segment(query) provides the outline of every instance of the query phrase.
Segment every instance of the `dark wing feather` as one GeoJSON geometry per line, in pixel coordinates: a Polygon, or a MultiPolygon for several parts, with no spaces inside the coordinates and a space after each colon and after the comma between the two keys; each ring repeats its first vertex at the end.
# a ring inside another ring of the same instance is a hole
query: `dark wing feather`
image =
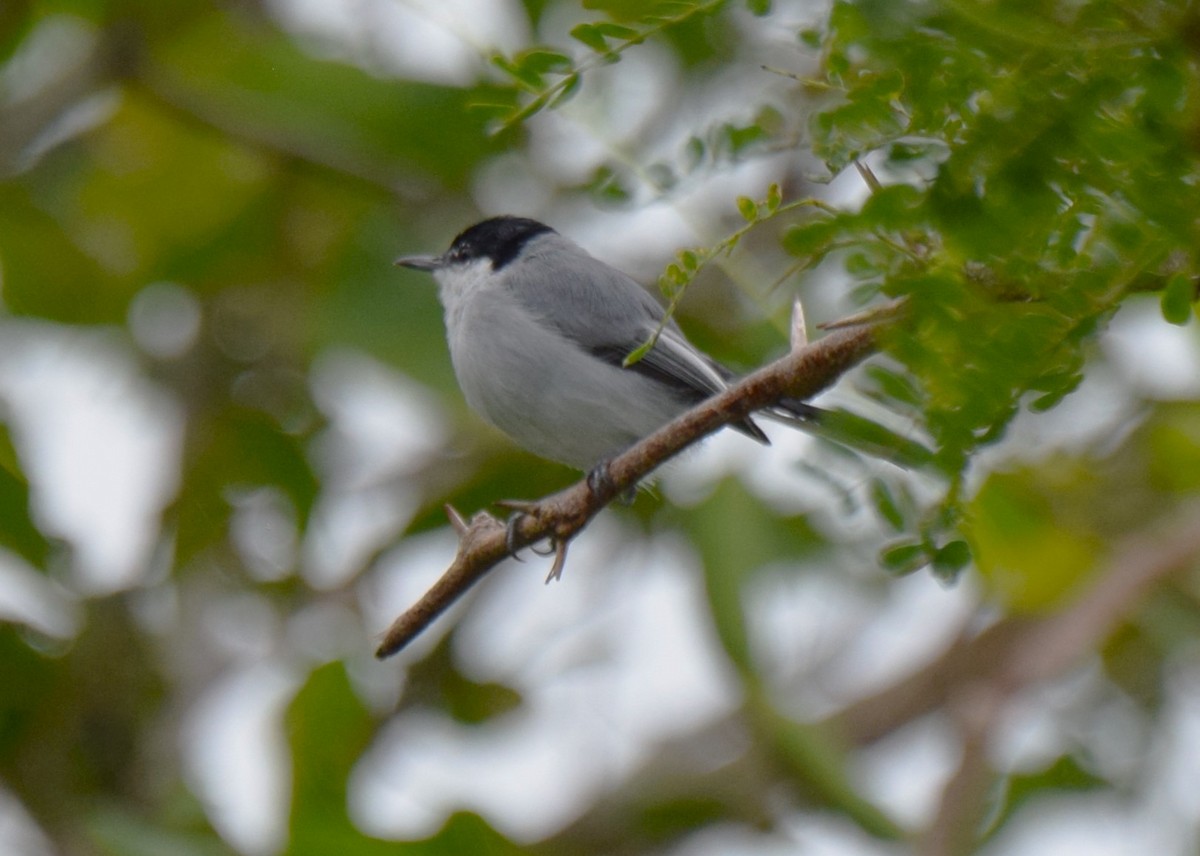
{"type": "MultiPolygon", "coordinates": [[[[524,304],[527,310],[583,349],[617,367],[624,367],[624,360],[657,330],[665,314],[661,305],[634,280],[561,238],[547,245],[535,239],[526,250],[531,260],[539,255],[544,264],[522,266],[521,289],[513,289],[514,296],[524,304]],[[572,277],[536,275],[538,271],[556,271],[572,270],[572,277]]],[[[653,379],[689,406],[722,391],[733,374],[692,347],[674,321],[667,321],[654,347],[641,359],[626,369],[653,379]]],[[[765,434],[749,418],[730,426],[765,444],[769,442],[765,434]]]]}

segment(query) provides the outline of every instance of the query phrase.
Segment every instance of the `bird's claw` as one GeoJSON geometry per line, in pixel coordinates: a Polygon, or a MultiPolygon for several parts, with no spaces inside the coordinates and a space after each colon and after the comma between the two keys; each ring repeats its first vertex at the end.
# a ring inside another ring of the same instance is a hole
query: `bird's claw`
{"type": "Polygon", "coordinates": [[[521,519],[526,515],[522,512],[516,512],[510,516],[506,522],[505,531],[505,542],[507,551],[515,560],[523,562],[525,560],[520,557],[517,542],[518,532],[521,519]]]}
{"type": "Polygon", "coordinates": [[[546,583],[560,579],[566,560],[569,538],[564,538],[554,537],[552,539],[554,560],[550,570],[546,578],[546,583]]]}
{"type": "Polygon", "coordinates": [[[514,512],[509,517],[506,523],[505,544],[510,555],[519,561],[523,561],[519,555],[518,537],[521,520],[535,511],[537,503],[528,501],[516,500],[501,500],[496,503],[499,507],[508,509],[514,512]]]}
{"type": "MultiPolygon", "coordinates": [[[[520,523],[523,518],[535,513],[539,503],[519,500],[502,500],[495,504],[514,512],[506,522],[505,544],[509,554],[519,561],[523,561],[518,554],[519,547],[518,543],[520,523]]],[[[530,549],[539,556],[553,556],[554,560],[546,580],[547,583],[560,579],[566,562],[567,548],[570,538],[551,535],[549,539],[549,547],[544,550],[530,544],[530,549]]],[[[607,466],[605,462],[603,478],[607,478],[607,466]]],[[[589,487],[591,477],[589,474],[589,487]]]]}

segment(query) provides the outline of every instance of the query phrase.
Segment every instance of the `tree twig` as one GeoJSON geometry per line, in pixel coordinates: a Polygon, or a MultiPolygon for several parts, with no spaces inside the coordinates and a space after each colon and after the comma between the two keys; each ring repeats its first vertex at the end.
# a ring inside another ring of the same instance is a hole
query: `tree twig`
{"type": "Polygon", "coordinates": [[[1200,553],[1200,503],[1192,503],[1179,508],[1174,515],[1124,539],[1090,588],[1063,611],[1032,623],[1018,636],[1007,636],[1006,654],[997,660],[977,663],[978,671],[954,688],[946,700],[962,738],[963,750],[958,769],[946,784],[936,816],[918,841],[917,852],[925,856],[957,856],[972,850],[994,773],[987,759],[992,735],[1001,724],[1009,701],[1018,692],[1062,674],[1089,652],[1094,651],[1142,601],[1150,588],[1195,562],[1200,553]]]}
{"type": "MultiPolygon", "coordinates": [[[[529,506],[514,525],[511,539],[504,524],[486,512],[476,513],[463,531],[460,527],[460,545],[454,560],[442,577],[419,601],[399,616],[386,632],[375,656],[385,658],[400,650],[502,560],[519,549],[551,537],[556,543],[556,569],[565,558],[565,545],[606,505],[642,480],[664,462],[717,429],[788,398],[807,399],[833,384],[842,374],[875,351],[877,326],[863,326],[837,331],[758,370],[720,394],[698,405],[608,462],[608,478],[589,484],[587,479],[529,506]]],[[[450,519],[462,522],[456,511],[450,519]]]]}

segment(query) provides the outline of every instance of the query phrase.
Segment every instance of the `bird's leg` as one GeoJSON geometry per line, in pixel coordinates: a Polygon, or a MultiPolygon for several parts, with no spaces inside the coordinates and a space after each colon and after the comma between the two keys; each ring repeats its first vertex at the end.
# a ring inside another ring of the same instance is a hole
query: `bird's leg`
{"type": "MultiPolygon", "coordinates": [[[[610,460],[604,458],[587,473],[586,482],[593,496],[603,500],[613,495],[615,489],[610,470],[610,460]]],[[[637,492],[636,486],[632,486],[620,492],[617,497],[622,504],[627,506],[632,504],[636,498],[637,492]]]]}
{"type": "MultiPolygon", "coordinates": [[[[512,500],[502,500],[496,504],[513,511],[506,524],[506,546],[511,556],[519,560],[517,539],[521,519],[536,512],[539,504],[535,502],[512,500]]],[[[547,583],[560,579],[565,564],[568,546],[571,539],[570,535],[551,534],[549,538],[549,549],[539,549],[531,544],[530,549],[540,556],[553,556],[554,560],[546,579],[547,583]]]]}
{"type": "Polygon", "coordinates": [[[599,498],[611,496],[614,490],[610,469],[610,461],[606,458],[599,461],[586,475],[586,483],[593,496],[599,498]]]}
{"type": "MultiPolygon", "coordinates": [[[[539,514],[539,503],[519,500],[497,501],[497,505],[513,512],[506,523],[506,546],[510,555],[518,559],[518,539],[521,522],[524,517],[539,514]]],[[[531,546],[535,553],[544,556],[554,555],[554,560],[546,581],[560,579],[565,564],[568,545],[575,531],[568,527],[549,535],[549,549],[540,550],[535,546],[531,546]]],[[[617,492],[610,472],[608,459],[603,459],[587,473],[586,483],[594,501],[600,503],[608,502],[617,492]]],[[[620,492],[619,499],[629,505],[636,496],[636,486],[620,492]]]]}
{"type": "Polygon", "coordinates": [[[505,541],[508,552],[517,560],[521,562],[517,540],[518,532],[521,520],[534,510],[536,503],[519,500],[498,500],[495,505],[512,511],[506,522],[506,536],[505,541]]]}

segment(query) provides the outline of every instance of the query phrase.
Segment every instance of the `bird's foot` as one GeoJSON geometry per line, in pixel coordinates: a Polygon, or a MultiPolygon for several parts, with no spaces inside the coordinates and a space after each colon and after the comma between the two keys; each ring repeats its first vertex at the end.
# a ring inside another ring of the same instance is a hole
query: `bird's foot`
{"type": "MultiPolygon", "coordinates": [[[[586,480],[589,489],[593,496],[602,499],[613,496],[615,488],[611,474],[609,460],[603,459],[587,473],[586,480]]],[[[634,486],[625,489],[617,495],[617,499],[624,505],[631,505],[636,498],[638,488],[634,486]]]]}
{"type": "MultiPolygon", "coordinates": [[[[519,561],[523,561],[519,555],[520,546],[518,542],[521,522],[524,518],[536,512],[537,502],[518,500],[501,500],[496,502],[498,506],[509,510],[513,512],[506,521],[506,534],[505,541],[508,552],[519,561]]],[[[535,549],[534,552],[544,555],[535,549]]]]}
{"type": "Polygon", "coordinates": [[[598,497],[609,495],[613,492],[613,484],[609,467],[610,463],[608,459],[602,459],[587,473],[585,481],[593,496],[598,497]]]}
{"type": "MultiPolygon", "coordinates": [[[[527,517],[538,513],[538,503],[530,502],[525,499],[501,499],[496,503],[501,508],[509,509],[512,513],[504,526],[504,546],[508,547],[509,555],[518,562],[524,561],[520,554],[521,546],[517,542],[521,532],[521,521],[527,517]]],[[[550,549],[540,550],[535,545],[530,545],[529,549],[541,556],[557,556],[556,539],[552,538],[550,549]]]]}
{"type": "MultiPolygon", "coordinates": [[[[537,513],[539,503],[519,500],[502,500],[496,504],[513,512],[506,523],[506,546],[511,556],[521,561],[518,552],[520,548],[519,541],[519,531],[522,519],[537,513]]],[[[547,583],[560,579],[565,564],[570,536],[550,535],[548,548],[540,549],[532,544],[529,548],[539,556],[553,556],[554,560],[546,579],[547,583]]]]}

